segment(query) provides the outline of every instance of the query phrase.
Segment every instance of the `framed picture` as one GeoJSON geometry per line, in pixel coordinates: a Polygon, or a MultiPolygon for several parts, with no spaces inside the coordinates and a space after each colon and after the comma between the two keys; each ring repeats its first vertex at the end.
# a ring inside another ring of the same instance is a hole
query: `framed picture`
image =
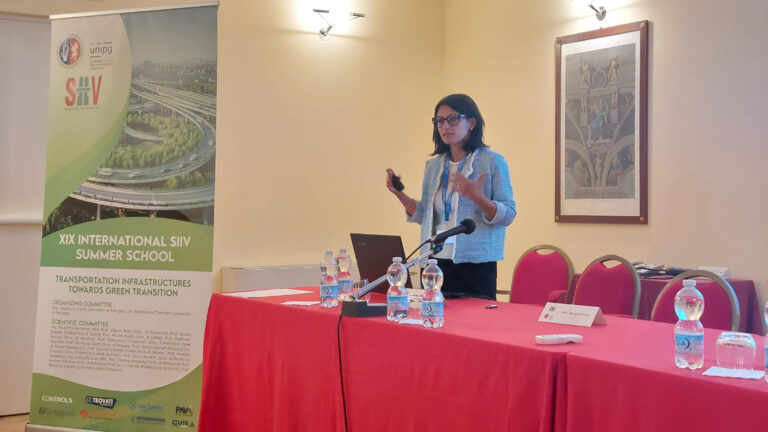
{"type": "Polygon", "coordinates": [[[633,23],[556,38],[556,137],[555,222],[648,224],[647,136],[648,21],[633,23]]]}

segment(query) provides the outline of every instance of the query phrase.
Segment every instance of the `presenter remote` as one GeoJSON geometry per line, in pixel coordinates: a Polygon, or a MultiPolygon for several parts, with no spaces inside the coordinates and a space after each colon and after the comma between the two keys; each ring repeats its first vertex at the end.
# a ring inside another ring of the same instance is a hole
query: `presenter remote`
{"type": "Polygon", "coordinates": [[[552,334],[548,335],[536,335],[536,344],[554,344],[577,343],[581,343],[583,339],[583,335],[573,334],[552,334]]]}

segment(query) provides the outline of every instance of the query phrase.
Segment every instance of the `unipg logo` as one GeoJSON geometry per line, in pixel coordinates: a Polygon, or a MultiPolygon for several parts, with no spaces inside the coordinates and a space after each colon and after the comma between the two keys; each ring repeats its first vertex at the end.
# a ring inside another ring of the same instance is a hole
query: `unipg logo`
{"type": "Polygon", "coordinates": [[[117,401],[116,398],[108,398],[100,397],[86,396],[85,400],[89,404],[94,405],[105,408],[111,409],[115,406],[117,401]]]}
{"type": "Polygon", "coordinates": [[[61,64],[66,67],[72,67],[81,59],[81,40],[75,35],[70,35],[65,40],[60,43],[58,50],[58,59],[61,64]]]}

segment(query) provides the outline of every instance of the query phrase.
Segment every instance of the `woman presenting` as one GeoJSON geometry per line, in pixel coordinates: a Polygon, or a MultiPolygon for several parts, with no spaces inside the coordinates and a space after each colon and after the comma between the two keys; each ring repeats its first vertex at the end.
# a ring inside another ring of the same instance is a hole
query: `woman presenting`
{"type": "Polygon", "coordinates": [[[475,222],[476,228],[472,234],[451,237],[446,240],[442,251],[434,256],[444,274],[443,293],[448,297],[477,297],[496,300],[497,261],[502,260],[506,228],[516,217],[516,208],[509,176],[508,166],[503,156],[489,149],[483,140],[484,121],[475,102],[465,94],[454,94],[445,97],[436,104],[433,120],[434,156],[426,161],[420,202],[393,187],[393,170],[387,169],[387,189],[397,197],[405,208],[408,222],[420,223],[421,229],[421,241],[425,242],[434,235],[454,227],[461,221],[468,218],[475,222]]]}

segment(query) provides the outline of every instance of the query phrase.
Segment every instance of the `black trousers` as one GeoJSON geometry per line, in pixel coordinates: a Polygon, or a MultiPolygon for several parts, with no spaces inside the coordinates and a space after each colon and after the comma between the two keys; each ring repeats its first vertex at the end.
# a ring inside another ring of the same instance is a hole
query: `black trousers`
{"type": "Polygon", "coordinates": [[[497,266],[497,262],[473,263],[465,263],[455,264],[452,260],[442,259],[438,259],[438,265],[443,272],[444,280],[441,291],[446,298],[469,297],[475,297],[496,300],[497,266]]]}

